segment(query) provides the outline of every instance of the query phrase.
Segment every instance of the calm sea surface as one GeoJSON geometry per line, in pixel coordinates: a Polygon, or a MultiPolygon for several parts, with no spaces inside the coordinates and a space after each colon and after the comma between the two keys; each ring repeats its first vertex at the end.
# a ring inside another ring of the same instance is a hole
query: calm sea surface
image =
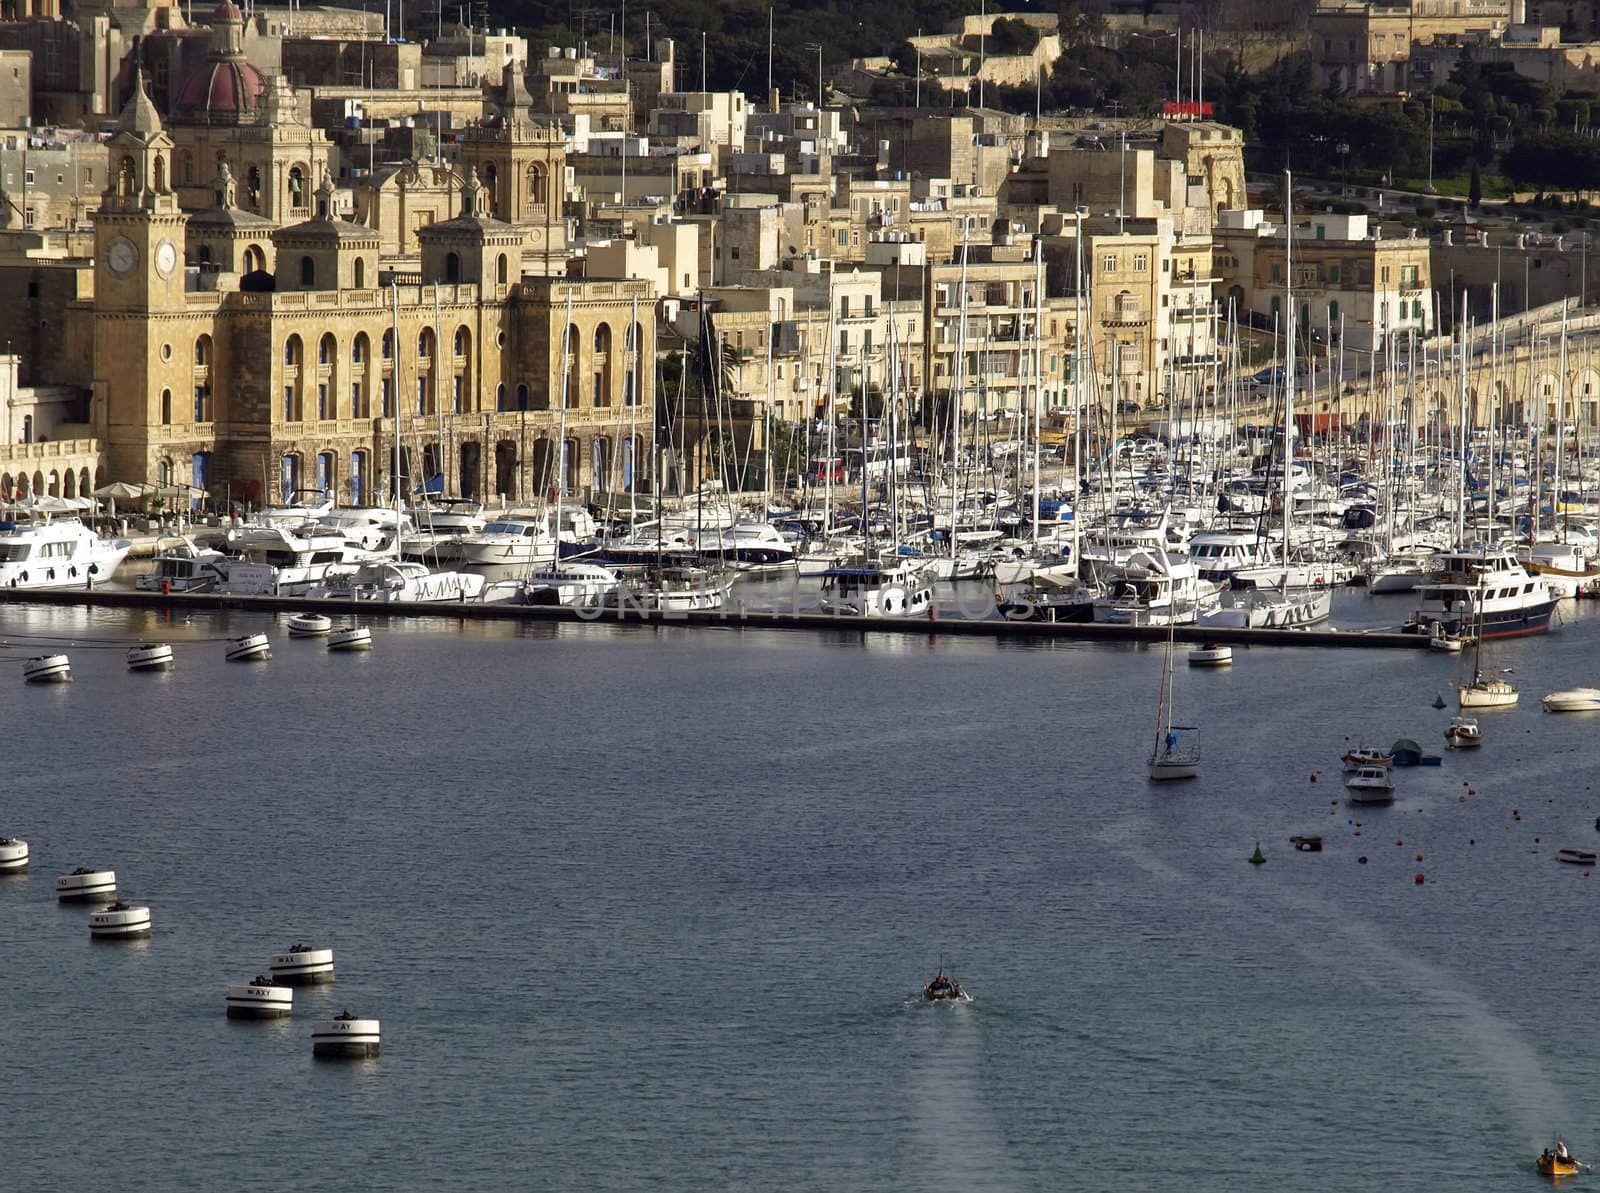
{"type": "MultiPolygon", "coordinates": [[[[1385,745],[1403,734],[1441,751],[1448,714],[1430,707],[1459,664],[1430,653],[1239,648],[1231,672],[1177,672],[1178,715],[1203,727],[1204,778],[1178,787],[1146,783],[1160,650],[867,635],[380,622],[371,656],[333,656],[260,614],[163,619],[119,612],[0,607],[5,772],[0,830],[32,842],[33,872],[0,881],[0,1109],[8,1189],[559,1189],[1496,1189],[1533,1180],[1532,1157],[1559,1131],[1580,1157],[1600,1152],[1600,994],[1588,968],[1600,879],[1553,860],[1560,845],[1597,846],[1596,717],[1543,715],[1538,694],[1600,680],[1600,612],[1566,604],[1557,634],[1494,649],[1524,688],[1521,707],[1484,713],[1485,747],[1400,773],[1393,808],[1345,807],[1337,757],[1347,736],[1385,745]],[[227,1022],[223,994],[296,940],[336,949],[337,983],[297,993],[294,1018],[267,1025],[227,1022]],[[90,945],[85,910],[56,905],[52,878],[81,864],[114,866],[124,894],[152,906],[156,930],[148,944],[90,945]],[[312,1061],[310,1021],[345,1007],[383,1020],[382,1058],[353,1064],[312,1061]],[[75,684],[25,687],[19,660],[49,644],[70,637],[75,684]],[[174,642],[179,666],[168,675],[129,674],[122,649],[143,637],[174,642]],[[976,996],[969,1006],[922,1006],[917,988],[942,961],[976,996]],[[262,628],[274,637],[270,664],[225,664],[219,638],[262,628]],[[1325,833],[1322,854],[1295,854],[1294,833],[1325,833]]],[[[1408,602],[1346,592],[1335,606],[1340,627],[1398,623],[1408,602]]]]}

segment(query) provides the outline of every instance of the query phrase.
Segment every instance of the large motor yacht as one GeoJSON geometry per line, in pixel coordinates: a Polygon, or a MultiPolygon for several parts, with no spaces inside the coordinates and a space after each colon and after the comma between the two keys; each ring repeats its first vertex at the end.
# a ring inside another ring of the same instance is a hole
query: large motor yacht
{"type": "Polygon", "coordinates": [[[0,511],[0,586],[27,589],[79,588],[107,581],[127,555],[132,543],[125,539],[102,539],[75,517],[54,517],[38,511],[0,511]]]}

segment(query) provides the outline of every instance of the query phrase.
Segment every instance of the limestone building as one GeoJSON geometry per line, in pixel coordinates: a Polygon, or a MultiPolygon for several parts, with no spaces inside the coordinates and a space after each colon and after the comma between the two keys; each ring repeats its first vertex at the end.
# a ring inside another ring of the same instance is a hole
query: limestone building
{"type": "Polygon", "coordinates": [[[460,181],[459,214],[421,231],[418,273],[383,272],[378,231],[337,217],[329,175],[313,191],[308,219],[274,228],[239,208],[226,160],[213,183],[219,217],[183,211],[170,173],[177,146],[140,85],[122,114],[119,130],[107,144],[113,177],[96,218],[92,300],[69,303],[63,315],[88,344],[80,382],[91,393],[90,418],[112,479],[189,485],[212,496],[260,503],[299,488],[320,488],[348,502],[388,500],[398,451],[400,482],[409,490],[436,476],[446,491],[481,498],[531,499],[560,481],[572,493],[643,485],[650,472],[654,398],[654,292],[648,283],[604,279],[568,280],[524,277],[525,232],[490,214],[487,189],[470,170],[460,181]],[[257,263],[243,245],[267,239],[271,269],[238,270],[257,263]]]}

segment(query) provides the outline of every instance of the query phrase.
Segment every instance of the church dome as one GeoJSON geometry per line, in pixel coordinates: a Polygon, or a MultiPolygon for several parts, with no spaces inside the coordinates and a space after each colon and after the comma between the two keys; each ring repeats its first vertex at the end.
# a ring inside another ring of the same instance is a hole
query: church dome
{"type": "Polygon", "coordinates": [[[184,82],[176,101],[176,114],[180,119],[216,123],[240,123],[255,120],[266,83],[260,72],[246,60],[242,50],[243,16],[231,0],[224,0],[211,14],[212,46],[206,62],[184,82]]]}
{"type": "Polygon", "coordinates": [[[254,117],[258,111],[260,98],[265,90],[265,82],[259,71],[246,61],[207,61],[186,80],[177,100],[177,115],[187,119],[240,120],[254,117]]]}

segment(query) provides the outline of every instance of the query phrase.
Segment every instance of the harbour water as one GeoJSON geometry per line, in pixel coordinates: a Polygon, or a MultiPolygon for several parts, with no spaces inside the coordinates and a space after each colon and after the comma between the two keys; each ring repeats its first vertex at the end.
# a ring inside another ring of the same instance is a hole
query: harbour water
{"type": "MultiPolygon", "coordinates": [[[[1486,745],[1398,775],[1393,808],[1346,807],[1337,758],[1347,736],[1381,746],[1405,735],[1440,753],[1450,713],[1430,706],[1462,663],[1429,652],[1237,650],[1231,671],[1177,673],[1178,719],[1202,726],[1203,777],[1176,787],[1145,782],[1161,656],[1154,648],[577,625],[381,623],[371,655],[336,655],[255,614],[169,620],[118,611],[10,606],[0,612],[10,682],[0,830],[33,843],[32,873],[0,880],[0,1103],[11,1188],[212,1189],[248,1183],[283,1189],[1075,1189],[1491,1189],[1533,1179],[1533,1156],[1559,1131],[1580,1158],[1600,1149],[1596,988],[1584,965],[1600,880],[1554,860],[1560,846],[1596,846],[1592,753],[1600,718],[1542,714],[1541,692],[1593,682],[1600,614],[1567,603],[1556,634],[1493,646],[1524,690],[1520,707],[1483,713],[1486,745]],[[265,1024],[225,1020],[223,994],[296,940],[336,949],[337,982],[296,992],[293,1018],[265,1024]],[[116,867],[122,892],[153,908],[149,942],[91,946],[84,909],[56,905],[51,879],[83,863],[116,867]],[[345,1008],[383,1020],[383,1056],[358,1063],[313,1062],[310,1021],[345,1008]],[[25,688],[20,659],[69,638],[76,683],[25,688]],[[917,988],[942,962],[976,997],[969,1006],[924,1006],[917,988]],[[178,647],[172,673],[128,674],[122,651],[144,637],[178,647]],[[271,663],[225,664],[220,639],[262,628],[274,637],[271,663]],[[1289,835],[1323,833],[1322,854],[1294,853],[1289,835]]],[[[1334,605],[1340,627],[1399,623],[1408,602],[1345,591],[1334,605]]]]}

